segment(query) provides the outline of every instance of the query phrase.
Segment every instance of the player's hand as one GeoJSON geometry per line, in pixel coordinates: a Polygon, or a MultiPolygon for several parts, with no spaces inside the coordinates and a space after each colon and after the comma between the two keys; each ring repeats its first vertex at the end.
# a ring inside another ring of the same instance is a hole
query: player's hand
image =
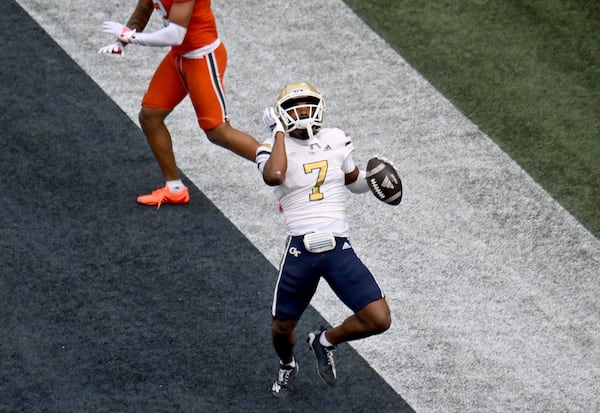
{"type": "Polygon", "coordinates": [[[100,54],[113,54],[123,56],[121,57],[125,56],[125,44],[119,41],[115,41],[117,42],[112,43],[101,48],[98,52],[100,54]]]}
{"type": "Polygon", "coordinates": [[[263,120],[264,124],[268,127],[270,131],[277,133],[278,132],[284,132],[283,126],[279,118],[276,114],[274,108],[269,107],[264,110],[263,115],[263,120]]]}
{"type": "Polygon", "coordinates": [[[109,33],[114,35],[121,41],[125,43],[130,43],[132,38],[135,36],[136,30],[129,29],[128,27],[116,22],[110,21],[104,21],[103,24],[103,32],[109,33]]]}

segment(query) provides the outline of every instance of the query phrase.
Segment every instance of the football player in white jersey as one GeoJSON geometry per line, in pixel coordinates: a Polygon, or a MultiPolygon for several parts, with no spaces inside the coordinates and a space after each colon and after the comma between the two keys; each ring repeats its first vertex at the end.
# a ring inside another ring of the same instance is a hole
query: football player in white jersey
{"type": "Polygon", "coordinates": [[[323,127],[324,102],[320,93],[315,87],[304,81],[287,84],[279,93],[275,108],[266,108],[262,119],[272,132],[271,137],[258,148],[256,162],[266,184],[272,186],[285,220],[288,237],[285,253],[280,267],[273,298],[272,313],[272,342],[280,361],[279,374],[271,388],[272,394],[278,397],[287,397],[293,390],[292,382],[298,371],[298,363],[294,356],[296,337],[295,329],[299,319],[311,301],[321,277],[325,279],[337,296],[354,314],[335,327],[325,328],[309,333],[308,342],[316,357],[318,374],[329,385],[335,385],[336,375],[333,352],[337,344],[385,332],[391,325],[391,314],[383,293],[370,271],[355,254],[348,236],[349,227],[345,216],[345,201],[349,192],[360,193],[369,191],[364,172],[359,170],[352,158],[353,145],[349,136],[340,129],[323,127]]]}

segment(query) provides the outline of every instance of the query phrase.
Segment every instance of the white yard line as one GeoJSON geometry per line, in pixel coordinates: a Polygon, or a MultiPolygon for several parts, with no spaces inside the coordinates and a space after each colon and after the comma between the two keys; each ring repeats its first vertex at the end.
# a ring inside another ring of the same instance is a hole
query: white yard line
{"type": "MultiPolygon", "coordinates": [[[[260,117],[263,107],[272,104],[278,89],[290,80],[309,80],[321,89],[327,100],[326,124],[344,128],[354,136],[356,160],[363,166],[371,155],[381,154],[395,161],[404,179],[406,192],[402,206],[389,208],[368,195],[352,197],[350,217],[355,249],[380,280],[393,310],[394,327],[381,336],[352,344],[360,353],[417,412],[478,411],[591,411],[599,409],[600,345],[599,285],[600,243],[481,132],[350,11],[341,1],[214,1],[221,34],[230,52],[226,83],[228,106],[234,126],[264,138],[260,117]]],[[[180,168],[266,256],[276,267],[282,254],[283,226],[270,193],[252,164],[210,144],[198,128],[187,100],[169,119],[180,168]]],[[[111,39],[100,31],[103,19],[126,21],[136,1],[69,1],[60,8],[45,0],[17,0],[136,123],[142,91],[164,51],[130,46],[124,59],[96,55],[97,50],[111,39]]],[[[313,306],[333,324],[349,314],[325,288],[320,288],[313,306]]],[[[161,185],[159,172],[148,179],[148,189],[161,185]]],[[[273,277],[270,268],[255,276],[273,277]]],[[[347,374],[340,360],[340,374],[347,374]]]]}

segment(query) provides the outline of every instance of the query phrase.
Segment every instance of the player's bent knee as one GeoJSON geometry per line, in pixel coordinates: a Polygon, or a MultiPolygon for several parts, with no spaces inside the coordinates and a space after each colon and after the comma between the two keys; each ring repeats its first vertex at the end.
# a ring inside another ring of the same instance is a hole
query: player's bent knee
{"type": "Polygon", "coordinates": [[[148,123],[148,118],[147,114],[144,110],[142,107],[138,115],[138,120],[142,129],[146,129],[144,128],[147,127],[148,123]]]}
{"type": "Polygon", "coordinates": [[[275,319],[272,323],[272,333],[276,335],[286,335],[291,334],[294,330],[297,322],[290,320],[279,320],[275,319]]]}
{"type": "Polygon", "coordinates": [[[377,333],[382,333],[388,330],[391,326],[391,316],[389,313],[384,317],[379,318],[377,321],[376,327],[377,333]]]}
{"type": "Polygon", "coordinates": [[[228,134],[228,128],[230,128],[229,123],[223,123],[215,127],[205,131],[207,137],[210,142],[219,146],[228,148],[229,139],[228,134]]]}
{"type": "Polygon", "coordinates": [[[391,324],[391,314],[388,306],[384,299],[380,299],[370,304],[357,315],[366,323],[371,334],[379,334],[384,332],[390,328],[391,324]]]}
{"type": "Polygon", "coordinates": [[[142,107],[138,115],[138,119],[140,124],[140,127],[144,130],[150,129],[154,126],[162,124],[164,120],[171,110],[153,109],[142,107]]]}

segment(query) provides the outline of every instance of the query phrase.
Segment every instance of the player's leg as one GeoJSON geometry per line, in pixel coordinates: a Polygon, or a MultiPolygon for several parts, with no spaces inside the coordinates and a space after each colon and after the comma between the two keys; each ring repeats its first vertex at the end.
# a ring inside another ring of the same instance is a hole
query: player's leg
{"type": "Polygon", "coordinates": [[[290,320],[281,320],[273,319],[272,326],[272,342],[275,350],[279,357],[279,368],[277,376],[271,387],[271,393],[278,398],[287,398],[294,390],[293,382],[299,370],[299,365],[294,356],[294,348],[296,341],[296,337],[295,328],[298,321],[290,320]]]}
{"type": "Polygon", "coordinates": [[[178,59],[171,51],[165,57],[156,70],[151,80],[147,91],[142,100],[142,108],[139,114],[140,125],[145,134],[151,149],[166,180],[179,179],[179,175],[173,151],[171,136],[164,121],[176,105],[180,103],[187,94],[187,90],[178,72],[178,59]]]}
{"type": "Polygon", "coordinates": [[[148,143],[166,181],[179,179],[179,173],[176,164],[172,143],[172,139],[169,131],[164,122],[165,118],[173,111],[169,109],[155,109],[142,107],[139,114],[139,121],[148,143]]]}
{"type": "Polygon", "coordinates": [[[297,320],[283,320],[273,319],[272,324],[272,333],[271,331],[273,347],[280,359],[284,364],[288,364],[292,362],[294,357],[294,347],[296,343],[296,335],[295,328],[297,324],[297,320]]]}
{"type": "Polygon", "coordinates": [[[197,116],[200,127],[204,130],[209,140],[213,143],[229,150],[236,154],[254,162],[259,143],[250,135],[231,126],[228,119],[225,100],[225,93],[223,85],[223,78],[227,62],[227,53],[225,47],[222,43],[214,52],[208,54],[201,59],[184,59],[184,70],[188,85],[191,100],[197,116]]]}
{"type": "Polygon", "coordinates": [[[302,237],[290,237],[287,244],[284,257],[281,264],[273,296],[272,315],[272,343],[275,350],[280,359],[278,377],[272,385],[271,392],[277,397],[287,397],[293,390],[293,379],[298,371],[298,363],[294,356],[294,347],[296,343],[296,334],[295,329],[299,319],[309,304],[316,290],[320,278],[319,274],[311,270],[312,266],[311,258],[307,255],[302,242],[302,237]]]}
{"type": "Polygon", "coordinates": [[[309,333],[308,340],[309,345],[316,357],[319,376],[329,385],[335,385],[337,377],[333,353],[337,344],[367,337],[380,333],[388,329],[391,323],[391,314],[383,293],[370,271],[355,254],[347,238],[336,238],[337,244],[335,250],[326,253],[325,260],[324,277],[335,293],[354,313],[340,324],[332,328],[327,329],[322,327],[320,330],[309,333]]]}
{"type": "Polygon", "coordinates": [[[329,342],[334,345],[344,342],[360,339],[385,332],[391,326],[391,312],[385,298],[380,298],[368,304],[355,314],[348,317],[339,325],[326,331],[326,337],[329,342]]]}
{"type": "Polygon", "coordinates": [[[248,134],[232,127],[228,121],[212,129],[205,131],[209,140],[213,143],[225,148],[238,155],[253,162],[255,161],[256,151],[259,145],[258,141],[248,134]]]}
{"type": "Polygon", "coordinates": [[[391,326],[391,312],[380,287],[371,272],[358,257],[351,246],[350,241],[346,238],[338,238],[336,249],[328,253],[325,279],[342,302],[352,310],[354,314],[346,319],[342,324],[327,330],[326,337],[329,342],[334,345],[344,342],[363,338],[386,331],[391,326]]]}
{"type": "Polygon", "coordinates": [[[156,190],[149,194],[138,197],[138,202],[147,205],[160,205],[165,203],[178,204],[186,204],[189,200],[189,193],[187,189],[181,182],[174,155],[171,135],[165,124],[165,119],[179,102],[188,94],[177,69],[177,59],[171,51],[165,57],[156,70],[142,101],[142,108],[139,114],[139,121],[148,143],[166,182],[165,186],[156,190]]]}
{"type": "Polygon", "coordinates": [[[365,338],[383,332],[388,329],[391,323],[390,313],[385,298],[380,298],[368,304],[355,314],[345,319],[340,325],[327,329],[323,327],[319,330],[309,333],[307,341],[317,360],[317,372],[324,382],[332,386],[336,384],[337,376],[334,358],[334,352],[337,345],[344,342],[365,338]]]}
{"type": "Polygon", "coordinates": [[[293,381],[299,370],[299,366],[294,356],[294,348],[296,341],[296,337],[295,328],[297,324],[297,320],[279,320],[274,318],[272,322],[272,343],[275,350],[280,359],[279,364],[279,368],[277,376],[271,387],[271,393],[275,396],[281,398],[286,398],[294,391],[293,381]]]}

